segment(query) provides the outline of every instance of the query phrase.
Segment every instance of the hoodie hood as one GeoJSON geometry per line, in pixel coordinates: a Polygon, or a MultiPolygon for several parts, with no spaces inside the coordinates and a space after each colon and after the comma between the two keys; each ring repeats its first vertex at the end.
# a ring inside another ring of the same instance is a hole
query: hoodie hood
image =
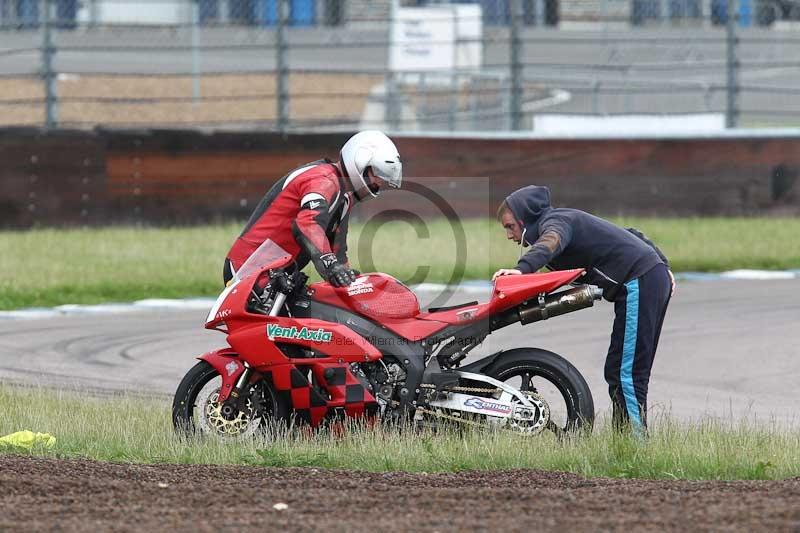
{"type": "Polygon", "coordinates": [[[522,222],[523,226],[527,227],[535,225],[544,212],[550,208],[550,193],[548,187],[531,185],[519,189],[511,194],[506,198],[506,202],[517,220],[522,222]]]}
{"type": "Polygon", "coordinates": [[[522,240],[522,245],[528,245],[533,242],[538,238],[538,223],[543,214],[551,208],[550,203],[550,193],[548,187],[531,185],[522,188],[515,191],[506,198],[506,202],[515,218],[519,222],[524,229],[522,240]]]}

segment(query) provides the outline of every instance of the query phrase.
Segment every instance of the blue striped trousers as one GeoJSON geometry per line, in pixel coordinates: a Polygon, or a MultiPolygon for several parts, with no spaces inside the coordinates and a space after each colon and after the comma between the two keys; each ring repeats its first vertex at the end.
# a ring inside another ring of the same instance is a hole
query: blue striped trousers
{"type": "Polygon", "coordinates": [[[670,296],[671,284],[667,267],[660,263],[643,275],[626,283],[615,298],[615,318],[605,366],[605,376],[612,402],[614,426],[619,429],[629,426],[637,433],[643,433],[647,426],[647,403],[648,387],[653,363],[670,296]]]}

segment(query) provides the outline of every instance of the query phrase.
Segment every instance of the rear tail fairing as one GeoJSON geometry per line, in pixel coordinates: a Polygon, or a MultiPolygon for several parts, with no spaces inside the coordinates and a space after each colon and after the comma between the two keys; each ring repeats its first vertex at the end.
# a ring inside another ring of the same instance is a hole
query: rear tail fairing
{"type": "Polygon", "coordinates": [[[494,331],[515,323],[527,324],[544,320],[593,306],[595,300],[600,299],[602,294],[599,288],[586,285],[582,285],[545,295],[541,294],[479,320],[462,324],[452,324],[427,340],[428,345],[437,347],[436,355],[440,364],[449,368],[456,366],[473,349],[482,343],[485,338],[494,331]]]}
{"type": "Polygon", "coordinates": [[[585,272],[581,269],[573,269],[553,272],[498,277],[494,282],[490,299],[487,303],[464,306],[458,306],[440,311],[420,313],[417,317],[423,321],[434,321],[451,325],[463,325],[480,322],[500,314],[542,294],[548,294],[574,281],[585,272]]]}
{"type": "Polygon", "coordinates": [[[572,270],[554,271],[550,272],[497,277],[495,281],[490,302],[492,306],[492,311],[500,311],[516,305],[539,294],[551,293],[557,289],[574,281],[585,273],[584,269],[570,269],[572,270]]]}

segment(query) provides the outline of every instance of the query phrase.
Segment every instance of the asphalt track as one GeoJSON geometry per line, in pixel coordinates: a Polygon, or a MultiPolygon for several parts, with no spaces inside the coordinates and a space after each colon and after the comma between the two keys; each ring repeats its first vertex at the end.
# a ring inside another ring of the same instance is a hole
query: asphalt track
{"type": "MultiPolygon", "coordinates": [[[[681,283],[669,309],[651,381],[650,394],[651,416],[666,414],[684,422],[710,416],[730,420],[745,419],[798,427],[800,367],[797,350],[800,345],[800,279],[763,281],[725,280],[681,283]]],[[[184,372],[195,363],[194,356],[226,344],[222,333],[202,329],[204,310],[153,310],[101,315],[77,315],[27,320],[0,320],[0,382],[32,384],[91,391],[102,394],[129,390],[169,400],[184,372]]],[[[613,316],[613,305],[600,301],[595,307],[527,326],[512,326],[494,333],[475,353],[477,357],[505,347],[534,346],[558,352],[574,363],[586,378],[594,394],[596,409],[603,415],[609,406],[602,369],[613,316]]],[[[452,302],[475,300],[475,294],[454,295],[452,302]]],[[[433,295],[420,294],[423,303],[433,295]]]]}

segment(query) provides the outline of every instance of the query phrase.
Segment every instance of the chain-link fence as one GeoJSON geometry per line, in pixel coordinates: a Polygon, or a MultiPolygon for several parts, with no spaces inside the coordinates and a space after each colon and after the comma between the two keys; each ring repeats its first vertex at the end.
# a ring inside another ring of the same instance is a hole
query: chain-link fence
{"type": "Polygon", "coordinates": [[[798,126],[800,117],[800,0],[480,0],[445,3],[429,1],[363,0],[0,0],[0,125],[168,127],[195,126],[272,129],[283,131],[340,130],[374,127],[397,131],[489,131],[522,130],[560,131],[713,128],[721,126],[798,126]]]}

